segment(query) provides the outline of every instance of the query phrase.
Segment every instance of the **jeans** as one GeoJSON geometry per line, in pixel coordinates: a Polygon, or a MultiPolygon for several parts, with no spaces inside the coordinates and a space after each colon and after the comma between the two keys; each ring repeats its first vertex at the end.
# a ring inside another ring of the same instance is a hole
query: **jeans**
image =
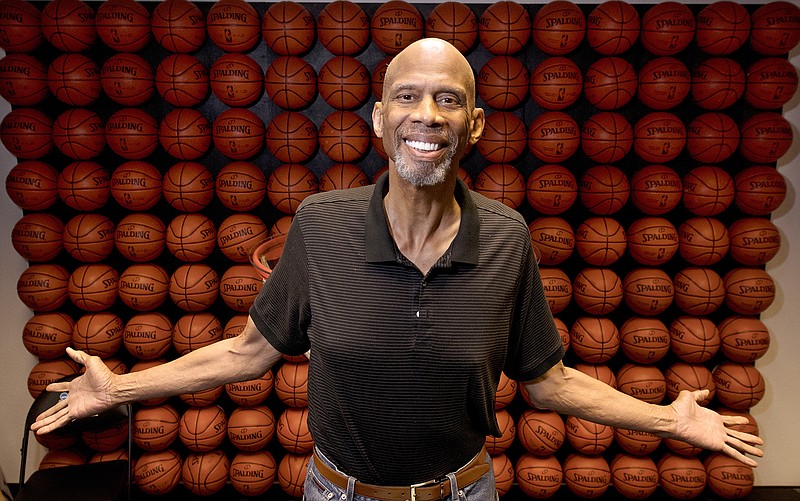
{"type": "MultiPolygon", "coordinates": [[[[349,488],[344,490],[335,485],[322,476],[314,464],[316,457],[312,457],[305,480],[303,501],[377,501],[373,498],[354,494],[353,490],[356,482],[355,478],[350,477],[349,488]]],[[[447,476],[451,483],[451,490],[453,494],[447,501],[497,501],[499,498],[496,490],[493,469],[489,468],[486,474],[468,486],[452,488],[455,481],[455,476],[453,472],[447,476]]],[[[336,467],[318,452],[319,457],[331,467],[336,467]]],[[[487,453],[487,462],[491,463],[490,457],[487,453]]]]}

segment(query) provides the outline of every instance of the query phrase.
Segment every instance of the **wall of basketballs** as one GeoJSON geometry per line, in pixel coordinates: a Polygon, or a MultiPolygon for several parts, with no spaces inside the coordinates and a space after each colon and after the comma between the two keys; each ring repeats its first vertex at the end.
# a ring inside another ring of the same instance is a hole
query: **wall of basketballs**
{"type": "MultiPolygon", "coordinates": [[[[79,369],[63,355],[67,345],[101,356],[115,372],[140,370],[240,332],[262,280],[248,262],[249,250],[272,234],[285,232],[298,203],[314,192],[369,184],[388,164],[368,125],[372,103],[379,99],[385,65],[403,46],[424,35],[450,39],[474,64],[479,104],[488,112],[485,135],[462,164],[461,175],[475,190],[518,209],[529,222],[546,293],[568,351],[567,363],[645,401],[668,402],[682,389],[710,388],[708,405],[752,419],[745,431],[759,431],[749,410],[763,398],[766,384],[755,364],[769,349],[771,334],[759,317],[775,300],[775,282],[764,267],[781,249],[781,233],[769,219],[787,195],[786,181],[774,166],[792,145],[793,131],[781,111],[798,89],[798,73],[786,57],[800,38],[800,8],[788,2],[632,5],[621,1],[576,5],[565,1],[533,6],[506,1],[489,4],[438,4],[272,3],[109,0],[105,2],[4,0],[0,5],[0,95],[13,106],[0,122],[0,141],[19,160],[6,177],[7,196],[25,212],[10,234],[13,247],[29,264],[17,281],[18,299],[33,312],[19,336],[25,349],[40,360],[29,372],[28,391],[35,397],[49,382],[79,369]]],[[[275,488],[297,497],[311,446],[304,407],[307,360],[289,357],[261,379],[135,406],[136,484],[148,495],[183,489],[205,496],[228,486],[246,496],[275,488]]],[[[504,436],[487,438],[500,492],[542,498],[563,490],[588,499],[611,489],[638,500],[658,491],[686,499],[708,490],[722,497],[742,497],[753,487],[752,469],[677,442],[533,409],[512,381],[504,380],[497,395],[497,416],[504,436]]],[[[124,430],[110,429],[96,435],[41,441],[48,449],[40,468],[118,456],[124,430]]]]}

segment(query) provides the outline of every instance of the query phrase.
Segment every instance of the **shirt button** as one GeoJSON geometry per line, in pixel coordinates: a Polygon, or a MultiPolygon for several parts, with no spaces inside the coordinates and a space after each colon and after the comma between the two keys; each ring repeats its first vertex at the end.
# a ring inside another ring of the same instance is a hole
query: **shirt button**
{"type": "Polygon", "coordinates": [[[416,313],[416,317],[419,318],[420,316],[420,311],[417,311],[416,313]]]}

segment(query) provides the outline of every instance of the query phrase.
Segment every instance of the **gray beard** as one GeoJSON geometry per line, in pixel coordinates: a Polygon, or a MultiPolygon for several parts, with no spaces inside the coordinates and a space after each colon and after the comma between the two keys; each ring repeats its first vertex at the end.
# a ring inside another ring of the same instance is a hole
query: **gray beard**
{"type": "MultiPolygon", "coordinates": [[[[451,140],[450,145],[444,158],[439,162],[407,162],[405,158],[399,153],[396,154],[394,160],[395,169],[401,179],[416,187],[434,186],[443,183],[451,169],[458,142],[451,140]]],[[[397,144],[402,144],[402,138],[396,137],[397,144]]]]}

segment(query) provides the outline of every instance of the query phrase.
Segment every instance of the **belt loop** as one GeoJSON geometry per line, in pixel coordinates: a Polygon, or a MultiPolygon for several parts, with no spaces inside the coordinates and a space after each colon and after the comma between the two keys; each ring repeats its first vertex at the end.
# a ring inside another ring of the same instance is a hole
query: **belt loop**
{"type": "Polygon", "coordinates": [[[447,473],[447,477],[449,480],[451,492],[452,501],[459,501],[458,485],[456,478],[455,473],[447,473]]]}
{"type": "Polygon", "coordinates": [[[355,493],[355,485],[356,481],[355,477],[349,476],[348,477],[348,483],[346,491],[346,501],[353,501],[355,493]]]}

